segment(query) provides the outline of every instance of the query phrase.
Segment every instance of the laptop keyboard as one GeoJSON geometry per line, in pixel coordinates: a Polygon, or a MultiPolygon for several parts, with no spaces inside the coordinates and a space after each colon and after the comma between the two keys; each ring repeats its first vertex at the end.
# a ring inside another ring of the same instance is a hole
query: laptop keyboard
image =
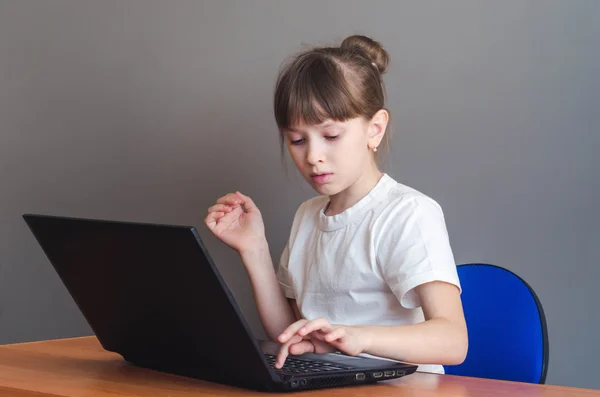
{"type": "Polygon", "coordinates": [[[276,357],[275,355],[267,354],[265,352],[265,357],[271,368],[277,371],[282,371],[290,373],[318,373],[342,370],[354,369],[354,367],[340,366],[342,365],[321,361],[314,361],[303,359],[298,359],[291,357],[287,357],[282,369],[274,368],[276,357]]]}

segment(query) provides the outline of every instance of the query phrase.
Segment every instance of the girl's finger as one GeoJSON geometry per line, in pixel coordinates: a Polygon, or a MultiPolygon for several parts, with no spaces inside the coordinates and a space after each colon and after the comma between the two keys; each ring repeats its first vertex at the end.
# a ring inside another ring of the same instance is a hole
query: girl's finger
{"type": "Polygon", "coordinates": [[[230,206],[222,204],[217,204],[210,207],[209,206],[208,212],[229,212],[234,209],[230,206]]]}
{"type": "Polygon", "coordinates": [[[280,343],[284,343],[290,340],[290,338],[297,334],[298,330],[304,326],[307,322],[307,320],[303,319],[292,324],[285,330],[279,335],[278,340],[280,343]]]}
{"type": "Polygon", "coordinates": [[[275,368],[279,368],[283,367],[284,364],[286,359],[289,354],[289,349],[290,345],[301,342],[303,339],[298,335],[294,335],[289,341],[285,343],[281,346],[277,356],[275,364],[275,368]]]}
{"type": "Polygon", "coordinates": [[[321,330],[325,332],[328,332],[332,330],[332,328],[327,319],[323,318],[319,318],[310,321],[298,330],[298,334],[303,336],[318,330],[321,330]]]}
{"type": "Polygon", "coordinates": [[[326,332],[319,330],[315,331],[313,331],[310,335],[311,339],[317,339],[315,340],[325,341],[325,337],[327,334],[326,332]]]}
{"type": "Polygon", "coordinates": [[[340,327],[326,334],[324,340],[327,342],[334,342],[332,341],[338,340],[346,336],[346,333],[344,328],[340,327]]]}
{"type": "Polygon", "coordinates": [[[208,214],[209,215],[205,218],[205,222],[210,228],[214,227],[219,219],[221,218],[226,214],[223,212],[212,212],[208,214]]]}
{"type": "Polygon", "coordinates": [[[219,204],[236,205],[240,205],[241,203],[241,199],[234,194],[228,194],[224,196],[218,199],[217,199],[216,203],[219,204]]]}
{"type": "Polygon", "coordinates": [[[306,353],[314,353],[315,351],[315,347],[313,343],[307,340],[301,340],[303,341],[290,345],[289,350],[289,354],[300,355],[306,353]]]}
{"type": "Polygon", "coordinates": [[[241,201],[241,202],[244,206],[245,211],[247,212],[251,212],[256,211],[257,207],[251,198],[242,194],[240,191],[236,192],[236,197],[242,200],[241,201]]]}
{"type": "Polygon", "coordinates": [[[321,340],[315,338],[311,338],[311,341],[313,345],[315,350],[314,352],[318,354],[322,354],[334,352],[337,350],[330,344],[321,340]]]}

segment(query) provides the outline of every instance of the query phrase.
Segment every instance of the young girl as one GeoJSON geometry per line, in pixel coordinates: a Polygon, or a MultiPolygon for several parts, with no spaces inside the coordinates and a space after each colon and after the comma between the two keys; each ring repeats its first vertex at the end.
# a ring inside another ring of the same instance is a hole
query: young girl
{"type": "Polygon", "coordinates": [[[382,77],[389,60],[387,52],[376,42],[365,36],[350,36],[338,47],[315,48],[298,55],[282,70],[277,81],[274,97],[275,118],[280,132],[282,148],[286,147],[300,173],[319,195],[303,203],[298,209],[276,273],[270,255],[260,211],[251,199],[239,192],[227,194],[210,207],[205,221],[209,229],[222,241],[238,251],[249,276],[261,321],[269,338],[282,343],[275,366],[281,368],[289,354],[340,352],[350,355],[366,355],[419,364],[419,371],[443,372],[443,366],[461,363],[467,352],[467,333],[460,297],[460,286],[442,211],[436,202],[422,193],[397,182],[379,169],[376,155],[385,138],[389,115],[385,107],[382,77]]]}

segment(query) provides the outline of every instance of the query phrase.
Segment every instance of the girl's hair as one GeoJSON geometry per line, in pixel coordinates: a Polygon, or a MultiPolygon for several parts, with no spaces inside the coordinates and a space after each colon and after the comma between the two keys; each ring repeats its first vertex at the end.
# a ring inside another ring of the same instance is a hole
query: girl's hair
{"type": "MultiPolygon", "coordinates": [[[[312,125],[321,123],[328,119],[343,121],[361,116],[369,120],[381,109],[385,109],[385,88],[381,77],[386,70],[389,62],[389,55],[379,43],[365,36],[354,35],[344,39],[339,47],[317,47],[296,55],[281,70],[276,83],[274,97],[274,114],[279,131],[282,150],[284,146],[283,131],[301,122],[312,125]]],[[[387,135],[385,134],[383,144],[387,135]]]]}

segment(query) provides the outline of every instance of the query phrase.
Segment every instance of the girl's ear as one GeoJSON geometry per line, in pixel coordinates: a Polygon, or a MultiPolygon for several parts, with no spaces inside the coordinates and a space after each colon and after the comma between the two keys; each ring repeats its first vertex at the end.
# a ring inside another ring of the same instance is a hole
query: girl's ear
{"type": "Polygon", "coordinates": [[[373,149],[377,148],[380,144],[383,138],[386,131],[389,118],[389,114],[387,110],[381,109],[373,116],[369,123],[369,148],[373,149]]]}

